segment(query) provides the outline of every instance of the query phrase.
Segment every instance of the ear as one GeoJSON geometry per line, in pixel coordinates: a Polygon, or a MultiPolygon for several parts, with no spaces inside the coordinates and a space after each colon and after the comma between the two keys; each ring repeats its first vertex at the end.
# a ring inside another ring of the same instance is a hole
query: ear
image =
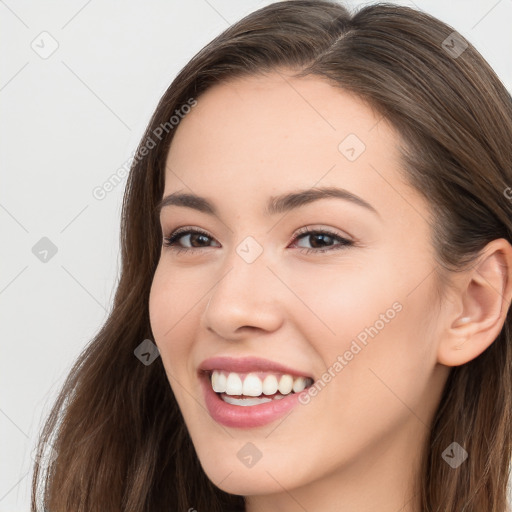
{"type": "Polygon", "coordinates": [[[456,277],[455,300],[447,304],[448,310],[442,317],[446,322],[446,327],[442,326],[438,349],[438,362],[447,366],[458,366],[466,363],[477,357],[483,352],[495,341],[502,329],[512,300],[512,247],[508,241],[502,238],[491,241],[481,252],[474,265],[456,277]]]}

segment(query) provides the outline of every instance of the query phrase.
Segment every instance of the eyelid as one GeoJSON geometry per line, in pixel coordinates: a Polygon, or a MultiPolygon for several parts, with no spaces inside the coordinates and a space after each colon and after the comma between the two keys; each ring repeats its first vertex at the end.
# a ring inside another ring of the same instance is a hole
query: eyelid
{"type": "Polygon", "coordinates": [[[345,231],[341,232],[337,229],[317,224],[311,224],[298,229],[294,233],[291,240],[303,234],[319,232],[331,234],[333,236],[339,237],[355,243],[355,238],[351,235],[345,231]]]}
{"type": "MultiPolygon", "coordinates": [[[[320,232],[324,232],[347,239],[351,241],[355,241],[353,236],[345,232],[340,234],[333,228],[321,226],[317,227],[314,227],[319,225],[307,225],[309,226],[304,226],[296,230],[289,241],[292,241],[300,235],[319,231],[320,232]]],[[[170,230],[169,229],[170,233],[167,238],[191,231],[202,233],[210,238],[215,239],[210,233],[202,228],[197,227],[192,225],[186,225],[173,229],[175,230],[170,230]]]]}

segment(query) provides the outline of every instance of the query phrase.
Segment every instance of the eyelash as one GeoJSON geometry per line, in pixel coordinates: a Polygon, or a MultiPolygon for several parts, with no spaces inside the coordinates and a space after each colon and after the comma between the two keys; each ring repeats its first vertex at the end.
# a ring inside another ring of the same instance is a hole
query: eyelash
{"type": "MultiPolygon", "coordinates": [[[[300,252],[308,254],[311,253],[322,253],[346,248],[355,245],[352,241],[342,237],[339,235],[326,229],[319,229],[301,228],[294,236],[293,240],[302,236],[306,238],[308,237],[304,235],[327,235],[340,243],[325,249],[317,249],[299,248],[300,252]]],[[[207,249],[209,247],[198,247],[196,248],[180,247],[173,244],[184,235],[195,234],[201,234],[209,238],[213,238],[207,233],[199,229],[180,228],[167,237],[164,237],[163,245],[168,248],[179,253],[195,250],[207,249]]]]}

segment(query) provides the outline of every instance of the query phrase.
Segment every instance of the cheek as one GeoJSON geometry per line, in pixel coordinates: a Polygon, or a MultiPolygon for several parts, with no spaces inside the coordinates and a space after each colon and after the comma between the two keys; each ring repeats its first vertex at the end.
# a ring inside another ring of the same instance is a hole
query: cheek
{"type": "Polygon", "coordinates": [[[367,346],[377,330],[379,334],[386,330],[389,324],[399,321],[401,305],[404,295],[396,285],[396,280],[385,268],[382,264],[371,265],[367,262],[356,264],[352,262],[344,262],[337,267],[329,265],[308,273],[296,270],[289,277],[290,287],[302,301],[293,306],[296,313],[301,311],[301,316],[297,315],[297,319],[300,323],[306,340],[316,340],[318,351],[332,359],[350,348],[351,341],[357,339],[362,347],[367,346]]]}
{"type": "Polygon", "coordinates": [[[163,274],[159,263],[155,272],[151,286],[149,296],[149,302],[148,306],[149,310],[149,316],[151,328],[157,344],[165,331],[164,322],[165,317],[164,313],[168,307],[168,299],[164,291],[163,274]]]}
{"type": "Polygon", "coordinates": [[[198,300],[196,294],[186,291],[194,288],[172,278],[172,274],[159,265],[156,270],[149,294],[149,314],[151,327],[155,342],[161,354],[163,363],[167,371],[175,374],[173,366],[179,367],[183,357],[187,355],[189,347],[188,338],[193,327],[191,323],[193,306],[198,300]],[[177,360],[178,364],[174,364],[177,360]]]}
{"type": "Polygon", "coordinates": [[[156,338],[162,342],[174,336],[175,332],[180,328],[182,323],[185,318],[193,313],[194,305],[199,306],[201,295],[205,291],[195,286],[194,282],[180,274],[180,269],[174,269],[172,270],[163,263],[159,263],[154,276],[150,291],[149,300],[149,308],[150,320],[153,332],[156,338]]]}
{"type": "Polygon", "coordinates": [[[420,268],[413,269],[405,276],[397,259],[391,259],[387,264],[380,259],[378,264],[353,265],[338,272],[328,269],[307,278],[297,273],[292,287],[308,306],[309,312],[300,304],[297,309],[301,314],[296,316],[305,339],[312,343],[316,352],[320,355],[325,371],[321,378],[337,393],[321,392],[325,400],[339,400],[342,395],[344,401],[357,409],[365,405],[363,411],[382,407],[387,408],[390,402],[404,408],[398,397],[416,402],[424,392],[435,364],[435,341],[428,326],[426,312],[432,312],[431,279],[424,279],[429,272],[420,268]]]}
{"type": "MultiPolygon", "coordinates": [[[[187,410],[195,404],[190,403],[190,393],[192,389],[189,377],[190,352],[197,323],[188,300],[180,286],[170,278],[170,273],[161,267],[157,267],[152,284],[149,297],[149,315],[154,341],[158,348],[163,366],[170,386],[178,403],[180,410],[187,410]]],[[[198,302],[191,297],[192,304],[198,302]]]]}
{"type": "Polygon", "coordinates": [[[186,375],[190,359],[193,340],[197,338],[199,325],[197,313],[203,305],[201,301],[204,291],[201,287],[196,286],[192,280],[179,274],[179,269],[174,271],[159,264],[155,272],[149,295],[149,317],[155,343],[161,355],[163,364],[168,376],[176,376],[181,380],[186,375]]]}

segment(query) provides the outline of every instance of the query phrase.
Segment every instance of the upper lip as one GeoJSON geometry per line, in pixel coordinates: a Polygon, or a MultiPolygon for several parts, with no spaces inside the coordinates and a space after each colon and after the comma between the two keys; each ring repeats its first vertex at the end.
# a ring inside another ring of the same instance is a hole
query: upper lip
{"type": "Polygon", "coordinates": [[[242,357],[236,358],[225,356],[219,356],[206,359],[199,366],[199,371],[205,371],[222,370],[230,372],[238,372],[242,373],[254,371],[258,371],[262,372],[266,371],[292,375],[298,377],[306,377],[313,378],[306,372],[291,368],[271,360],[257,357],[242,357]]]}

